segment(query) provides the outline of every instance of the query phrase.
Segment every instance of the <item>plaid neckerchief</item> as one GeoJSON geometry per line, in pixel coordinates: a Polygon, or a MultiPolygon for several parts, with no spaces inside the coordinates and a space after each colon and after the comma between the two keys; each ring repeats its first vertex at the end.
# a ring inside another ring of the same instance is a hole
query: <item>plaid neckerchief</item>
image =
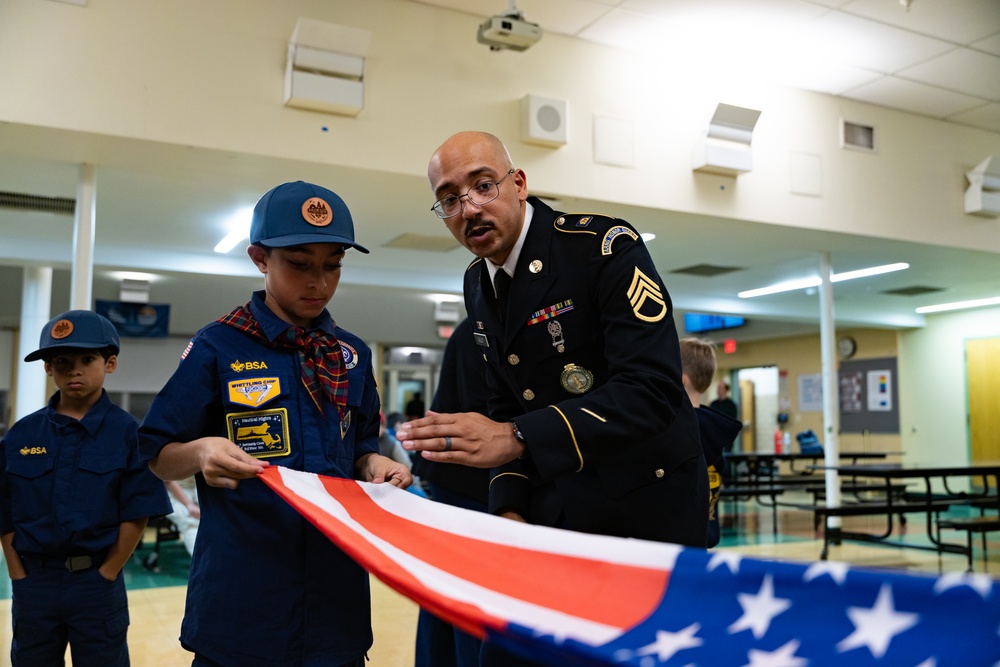
{"type": "Polygon", "coordinates": [[[348,385],[347,374],[341,346],[336,336],[321,329],[307,330],[299,326],[289,327],[273,341],[268,339],[261,326],[252,313],[249,302],[239,307],[217,321],[247,333],[270,348],[292,348],[297,351],[302,381],[318,409],[323,412],[321,398],[323,394],[336,406],[341,420],[347,413],[347,399],[348,385]]]}

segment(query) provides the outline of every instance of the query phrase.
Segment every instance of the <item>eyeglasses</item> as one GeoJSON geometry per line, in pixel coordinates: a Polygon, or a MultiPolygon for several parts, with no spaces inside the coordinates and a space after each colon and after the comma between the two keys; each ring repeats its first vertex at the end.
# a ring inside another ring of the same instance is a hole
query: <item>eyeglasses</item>
{"type": "Polygon", "coordinates": [[[512,167],[499,181],[487,180],[482,181],[470,188],[465,195],[447,195],[433,204],[432,211],[440,218],[445,219],[455,216],[461,212],[464,204],[461,198],[466,197],[475,205],[482,206],[496,199],[499,195],[499,185],[510,175],[516,171],[512,167]]]}

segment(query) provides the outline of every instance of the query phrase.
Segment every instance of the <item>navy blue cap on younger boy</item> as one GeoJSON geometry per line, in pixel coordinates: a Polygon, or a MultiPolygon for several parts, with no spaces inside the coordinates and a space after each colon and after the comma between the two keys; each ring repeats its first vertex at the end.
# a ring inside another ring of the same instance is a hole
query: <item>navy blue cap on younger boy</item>
{"type": "Polygon", "coordinates": [[[114,348],[114,354],[118,354],[120,347],[119,336],[113,324],[106,318],[94,312],[86,310],[71,310],[56,316],[45,325],[40,336],[39,349],[24,357],[26,362],[38,360],[59,349],[98,349],[109,347],[114,348]]]}
{"type": "Polygon", "coordinates": [[[301,181],[279,185],[263,195],[254,208],[250,232],[250,243],[272,247],[283,247],[316,243],[336,243],[355,248],[364,253],[370,252],[355,242],[353,220],[345,202],[335,193],[323,187],[301,181]]]}

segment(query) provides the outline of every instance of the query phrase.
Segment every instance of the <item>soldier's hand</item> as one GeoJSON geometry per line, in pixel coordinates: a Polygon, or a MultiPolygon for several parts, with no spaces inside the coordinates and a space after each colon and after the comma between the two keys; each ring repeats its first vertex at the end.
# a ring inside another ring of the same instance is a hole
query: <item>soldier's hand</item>
{"type": "Polygon", "coordinates": [[[525,446],[515,438],[511,424],[507,422],[497,422],[477,413],[463,413],[441,414],[430,412],[426,417],[405,423],[397,430],[396,437],[407,451],[420,451],[424,458],[431,461],[463,464],[483,468],[497,467],[524,455],[525,446]]]}

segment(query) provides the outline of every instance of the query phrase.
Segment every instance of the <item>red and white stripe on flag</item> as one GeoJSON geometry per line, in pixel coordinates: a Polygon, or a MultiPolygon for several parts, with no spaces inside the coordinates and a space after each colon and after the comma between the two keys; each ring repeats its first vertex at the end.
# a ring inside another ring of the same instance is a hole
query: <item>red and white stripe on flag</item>
{"type": "Polygon", "coordinates": [[[433,502],[387,484],[374,484],[323,476],[272,466],[263,471],[263,480],[352,558],[391,587],[433,613],[473,635],[484,636],[486,628],[502,631],[508,622],[533,628],[538,632],[591,645],[605,644],[648,617],[660,603],[680,547],[645,541],[621,539],[534,526],[433,502]]]}

